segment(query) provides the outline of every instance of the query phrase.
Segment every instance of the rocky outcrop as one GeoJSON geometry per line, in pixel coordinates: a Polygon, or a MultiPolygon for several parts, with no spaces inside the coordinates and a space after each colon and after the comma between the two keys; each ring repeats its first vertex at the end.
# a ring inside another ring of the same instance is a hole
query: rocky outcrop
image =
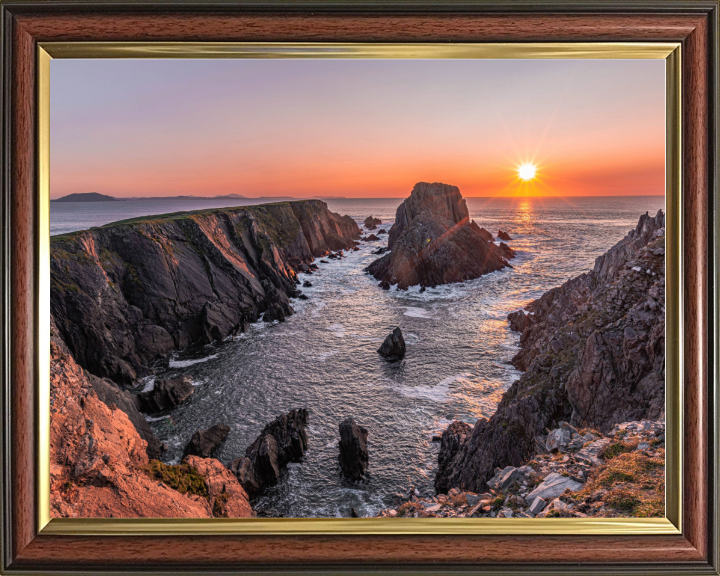
{"type": "Polygon", "coordinates": [[[367,448],[367,439],[368,433],[366,429],[357,425],[353,418],[348,418],[339,424],[340,439],[339,444],[339,460],[342,472],[346,478],[355,481],[360,480],[364,475],[367,469],[369,461],[369,456],[367,448]]]}
{"type": "Polygon", "coordinates": [[[508,323],[511,329],[516,332],[521,332],[525,331],[532,323],[532,316],[526,314],[523,310],[519,310],[519,311],[508,314],[508,323]]]}
{"type": "Polygon", "coordinates": [[[279,417],[264,427],[260,435],[246,450],[245,457],[235,459],[230,465],[230,469],[235,475],[247,493],[251,496],[259,495],[266,486],[276,483],[280,476],[282,469],[290,462],[297,462],[301,460],[308,445],[308,438],[306,428],[308,420],[308,411],[304,409],[296,409],[279,417]]]}
{"type": "Polygon", "coordinates": [[[352,218],[331,213],[323,201],[311,200],[236,208],[208,210],[134,219],[51,238],[51,311],[61,336],[79,364],[94,374],[128,387],[137,377],[151,373],[151,363],[195,342],[211,342],[235,333],[267,311],[273,319],[283,319],[292,313],[289,296],[296,293],[297,268],[330,251],[352,248],[360,230],[352,218]]]}
{"type": "Polygon", "coordinates": [[[190,456],[198,456],[202,458],[209,458],[211,455],[225,439],[230,431],[230,427],[224,424],[217,424],[205,430],[199,430],[194,433],[190,441],[184,450],[183,457],[190,456]]]}
{"type": "Polygon", "coordinates": [[[147,442],[147,454],[150,459],[157,459],[167,449],[167,445],[159,440],[150,427],[145,417],[138,409],[136,398],[130,392],[120,389],[117,385],[106,379],[101,379],[86,373],[93,391],[102,402],[112,409],[120,409],[125,413],[142,439],[147,442]]]}
{"type": "Polygon", "coordinates": [[[390,359],[400,359],[405,355],[406,347],[402,332],[400,328],[396,327],[391,334],[387,336],[383,343],[377,351],[380,354],[384,357],[390,359]]]}
{"type": "Polygon", "coordinates": [[[449,465],[457,454],[462,446],[465,442],[467,437],[472,431],[472,426],[462,421],[453,421],[443,432],[441,439],[441,445],[438,457],[438,472],[435,479],[435,488],[437,493],[446,493],[449,489],[447,473],[450,469],[449,465]]]}
{"type": "Polygon", "coordinates": [[[499,230],[497,235],[498,239],[505,241],[511,241],[512,239],[507,232],[505,232],[501,230],[499,230]]]}
{"type": "MultiPolygon", "coordinates": [[[[166,483],[153,479],[147,470],[150,464],[146,449],[147,444],[139,435],[126,413],[114,404],[108,405],[100,399],[87,372],[77,365],[62,341],[53,333],[51,342],[50,389],[51,394],[50,443],[50,497],[51,517],[123,517],[127,518],[178,517],[212,518],[215,502],[208,498],[206,483],[212,482],[212,476],[192,471],[201,490],[190,491],[173,488],[166,483]]],[[[228,474],[226,491],[236,495],[238,506],[233,506],[228,515],[240,517],[253,516],[246,494],[232,474],[228,474]],[[244,498],[245,505],[238,505],[244,498]]],[[[201,460],[211,468],[223,468],[221,463],[215,460],[201,460]]]]}
{"type": "Polygon", "coordinates": [[[471,221],[470,226],[477,231],[486,242],[494,242],[495,238],[489,231],[482,227],[476,224],[475,221],[471,221]]]}
{"type": "Polygon", "coordinates": [[[250,504],[248,496],[233,474],[219,461],[213,458],[206,458],[190,455],[182,461],[195,469],[204,480],[207,490],[207,499],[211,508],[212,516],[218,518],[230,518],[251,517],[255,515],[250,504]]]}
{"type": "Polygon", "coordinates": [[[378,225],[382,224],[382,221],[380,219],[374,218],[371,215],[364,220],[364,224],[365,228],[372,230],[377,228],[378,225]]]}
{"type": "Polygon", "coordinates": [[[391,252],[370,264],[366,271],[382,282],[397,284],[400,289],[419,284],[423,286],[433,286],[472,279],[508,266],[507,257],[513,255],[512,251],[502,250],[486,239],[477,224],[470,222],[466,204],[457,187],[441,184],[417,183],[410,195],[397,210],[395,222],[390,230],[388,246],[391,252]]]}
{"type": "Polygon", "coordinates": [[[526,372],[504,394],[495,414],[488,420],[480,419],[450,462],[445,462],[438,472],[442,485],[478,491],[483,489],[496,467],[517,466],[534,452],[537,438],[547,428],[556,428],[559,422],[567,420],[576,427],[585,426],[606,432],[619,422],[662,418],[664,414],[664,252],[664,214],[660,212],[654,217],[643,215],[637,225],[622,241],[596,260],[593,270],[569,281],[527,306],[533,320],[525,325],[520,341],[521,349],[512,362],[526,372]]]}
{"type": "Polygon", "coordinates": [[[167,410],[176,406],[184,401],[193,394],[194,390],[192,383],[192,379],[188,376],[181,375],[176,377],[156,380],[153,389],[139,394],[135,397],[138,408],[143,412],[148,413],[155,413],[167,410]]]}

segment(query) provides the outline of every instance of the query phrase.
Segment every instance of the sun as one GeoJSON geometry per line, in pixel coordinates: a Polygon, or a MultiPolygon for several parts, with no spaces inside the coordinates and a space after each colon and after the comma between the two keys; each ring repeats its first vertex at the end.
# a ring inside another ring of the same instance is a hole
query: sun
{"type": "Polygon", "coordinates": [[[536,166],[531,163],[524,163],[518,167],[518,175],[521,180],[526,181],[530,181],[535,177],[536,173],[536,166]]]}

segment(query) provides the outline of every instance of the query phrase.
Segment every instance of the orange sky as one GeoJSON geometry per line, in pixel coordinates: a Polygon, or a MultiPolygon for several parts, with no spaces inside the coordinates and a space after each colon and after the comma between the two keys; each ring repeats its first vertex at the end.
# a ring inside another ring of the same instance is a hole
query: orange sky
{"type": "Polygon", "coordinates": [[[417,181],[440,181],[458,186],[465,196],[575,196],[664,194],[664,61],[502,61],[470,60],[440,61],[236,60],[192,61],[54,60],[51,65],[51,198],[75,192],[98,192],[118,197],[186,195],[211,196],[233,193],[249,196],[291,196],[404,197],[417,181]],[[537,179],[529,184],[517,180],[517,165],[530,161],[537,164],[537,179]]]}

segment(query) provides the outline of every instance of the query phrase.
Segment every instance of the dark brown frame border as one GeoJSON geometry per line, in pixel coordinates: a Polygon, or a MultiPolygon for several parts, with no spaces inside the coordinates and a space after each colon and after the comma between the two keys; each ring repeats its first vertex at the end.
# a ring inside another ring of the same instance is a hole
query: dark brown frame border
{"type": "Polygon", "coordinates": [[[576,2],[535,5],[525,2],[414,3],[298,4],[288,0],[276,4],[113,1],[88,0],[31,2],[3,0],[0,6],[2,41],[0,45],[2,112],[0,270],[2,285],[0,355],[3,390],[3,480],[2,569],[7,573],[132,571],[217,572],[257,571],[366,572],[603,573],[719,574],[718,553],[717,291],[718,225],[717,203],[718,1],[697,0],[576,2]],[[302,536],[104,537],[50,536],[37,533],[35,454],[36,437],[37,291],[36,80],[37,42],[98,41],[171,41],[480,42],[653,41],[682,43],[682,104],[684,291],[684,350],[683,535],[672,536],[302,536]]]}

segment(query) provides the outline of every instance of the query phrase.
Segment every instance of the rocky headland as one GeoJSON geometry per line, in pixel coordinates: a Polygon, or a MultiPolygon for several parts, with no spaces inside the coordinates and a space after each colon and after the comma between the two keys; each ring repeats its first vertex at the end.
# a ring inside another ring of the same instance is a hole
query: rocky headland
{"type": "Polygon", "coordinates": [[[487,238],[487,232],[470,220],[466,203],[457,187],[444,184],[419,182],[413,189],[410,196],[397,208],[395,221],[389,232],[388,247],[391,251],[369,265],[367,271],[384,286],[395,285],[400,289],[416,285],[433,287],[438,285],[473,279],[509,266],[507,259],[514,257],[514,252],[502,250],[487,238]]]}
{"type": "MultiPolygon", "coordinates": [[[[282,320],[293,312],[289,298],[299,296],[297,271],[311,272],[314,258],[328,254],[335,258],[342,257],[342,250],[354,247],[361,234],[353,219],[330,212],[324,202],[312,200],[139,218],[51,238],[51,503],[53,516],[112,517],[241,517],[254,515],[246,490],[232,471],[210,455],[230,430],[222,424],[197,432],[186,448],[182,464],[168,465],[156,460],[167,447],[153,434],[142,413],[163,412],[186,400],[195,389],[187,376],[158,380],[151,391],[135,395],[127,391],[139,377],[152,373],[152,365],[172,352],[196,343],[208,343],[245,330],[247,324],[258,320],[282,320]]],[[[296,410],[269,424],[247,453],[258,488],[277,479],[282,466],[301,457],[307,446],[307,410],[296,410]]]]}
{"type": "Polygon", "coordinates": [[[323,201],[311,200],[226,209],[218,209],[140,218],[51,238],[51,309],[58,331],[78,363],[93,374],[126,386],[150,372],[152,362],[196,342],[209,343],[239,331],[264,314],[264,320],[282,320],[293,312],[289,298],[296,294],[297,269],[332,251],[351,248],[361,235],[353,219],[330,212],[323,201]]]}
{"type": "Polygon", "coordinates": [[[598,436],[609,433],[617,424],[632,421],[664,419],[665,250],[664,215],[661,210],[655,217],[643,215],[635,228],[619,243],[597,259],[592,270],[548,292],[521,311],[510,315],[511,327],[522,331],[519,351],[512,363],[524,373],[504,394],[495,414],[489,419],[481,419],[472,427],[455,423],[444,432],[435,484],[439,494],[453,489],[482,493],[498,468],[521,467],[535,457],[538,445],[546,446],[548,431],[557,429],[565,421],[577,429],[586,428],[598,436]]]}

